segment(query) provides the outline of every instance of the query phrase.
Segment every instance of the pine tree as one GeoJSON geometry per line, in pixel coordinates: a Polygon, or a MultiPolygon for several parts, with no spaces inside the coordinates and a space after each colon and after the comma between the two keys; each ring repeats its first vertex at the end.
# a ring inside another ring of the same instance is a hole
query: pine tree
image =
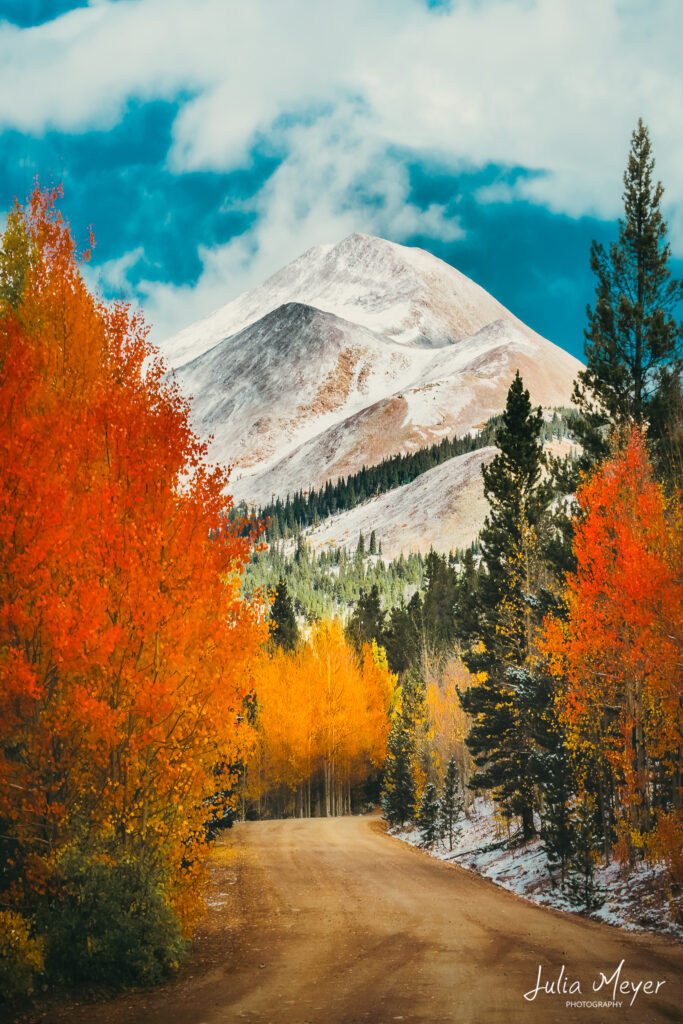
{"type": "Polygon", "coordinates": [[[421,846],[432,847],[440,835],[439,810],[439,802],[436,788],[434,784],[430,782],[424,788],[416,821],[420,834],[421,846]]]}
{"type": "Polygon", "coordinates": [[[364,645],[374,640],[382,644],[385,625],[385,613],[382,609],[378,585],[374,583],[368,593],[363,591],[350,618],[347,628],[347,635],[359,655],[364,645]]]}
{"type": "Polygon", "coordinates": [[[452,756],[448,763],[444,776],[441,796],[439,802],[439,819],[441,836],[448,837],[450,851],[452,851],[455,826],[456,821],[462,809],[462,801],[459,794],[457,761],[452,756]]]}
{"type": "Polygon", "coordinates": [[[527,708],[534,744],[529,766],[533,779],[543,794],[540,837],[551,872],[559,867],[561,883],[565,884],[568,864],[574,848],[571,809],[574,799],[574,780],[570,758],[563,732],[558,721],[555,706],[556,689],[550,676],[539,670],[534,679],[531,704],[527,708]]]}
{"type": "Polygon", "coordinates": [[[425,561],[426,583],[423,595],[423,616],[425,628],[424,641],[428,654],[438,658],[452,653],[454,638],[454,619],[453,614],[456,597],[456,574],[453,568],[447,564],[446,558],[431,549],[425,561]]]}
{"type": "Polygon", "coordinates": [[[681,360],[682,327],[674,321],[675,306],[683,297],[683,282],[671,279],[669,267],[670,248],[666,240],[667,228],[659,207],[663,192],[662,182],[653,183],[654,162],[648,131],[641,119],[633,133],[624,179],[624,218],[619,220],[619,239],[607,249],[594,241],[591,248],[591,266],[597,278],[595,307],[588,309],[588,326],[586,330],[586,369],[578,374],[573,398],[585,417],[577,424],[576,432],[585,452],[584,466],[608,455],[608,429],[610,424],[621,426],[630,420],[649,426],[650,434],[660,451],[671,445],[672,437],[680,428],[681,360]]]}
{"type": "Polygon", "coordinates": [[[274,644],[287,651],[295,650],[301,640],[292,602],[284,578],[280,577],[270,612],[270,620],[272,627],[271,639],[274,644]]]}
{"type": "Polygon", "coordinates": [[[570,902],[588,914],[597,909],[604,903],[605,895],[604,888],[595,880],[595,869],[602,851],[602,842],[600,828],[600,817],[595,799],[586,793],[578,803],[572,819],[573,853],[565,886],[565,891],[570,902]]]}
{"type": "Polygon", "coordinates": [[[420,790],[425,774],[424,756],[425,750],[424,740],[428,714],[424,682],[415,672],[407,672],[400,690],[400,701],[395,711],[388,740],[386,761],[384,767],[384,780],[382,798],[383,815],[392,825],[414,820],[415,815],[416,795],[420,790]]]}
{"type": "Polygon", "coordinates": [[[377,547],[376,534],[374,529],[373,529],[370,536],[369,549],[369,555],[377,555],[377,547]]]}
{"type": "Polygon", "coordinates": [[[540,437],[542,422],[541,408],[533,412],[529,396],[518,371],[509,390],[502,424],[495,437],[499,452],[489,465],[482,467],[485,494],[491,507],[481,534],[483,570],[479,580],[479,643],[467,652],[464,659],[471,670],[484,673],[482,680],[461,693],[462,708],[475,719],[466,740],[477,769],[469,782],[470,788],[490,787],[506,814],[520,816],[525,840],[535,833],[533,817],[534,788],[528,762],[532,748],[531,728],[524,708],[529,704],[531,641],[535,616],[534,595],[539,532],[553,493],[549,484],[540,479],[544,459],[540,437]]]}
{"type": "Polygon", "coordinates": [[[412,771],[412,760],[414,752],[414,741],[410,724],[403,712],[399,711],[394,717],[388,739],[387,748],[387,756],[384,767],[384,778],[381,799],[383,815],[391,826],[401,825],[413,819],[415,812],[415,789],[412,771]]]}
{"type": "Polygon", "coordinates": [[[478,582],[478,574],[472,550],[468,549],[464,554],[461,571],[456,580],[455,589],[454,612],[455,612],[454,631],[458,641],[463,649],[468,649],[476,642],[479,621],[478,608],[479,589],[478,582]]]}

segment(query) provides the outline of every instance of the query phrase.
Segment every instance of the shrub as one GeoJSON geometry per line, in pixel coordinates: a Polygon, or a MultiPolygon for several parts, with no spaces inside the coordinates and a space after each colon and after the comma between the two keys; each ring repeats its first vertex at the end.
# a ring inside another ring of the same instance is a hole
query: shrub
{"type": "Polygon", "coordinates": [[[33,992],[35,976],[44,970],[43,939],[32,937],[30,927],[26,919],[16,912],[4,910],[0,912],[0,998],[10,999],[29,995],[33,992]]]}
{"type": "Polygon", "coordinates": [[[146,870],[140,863],[124,859],[114,862],[101,856],[86,854],[72,848],[61,859],[53,881],[55,894],[45,923],[48,936],[47,969],[51,981],[77,984],[90,983],[116,987],[133,984],[154,984],[176,970],[185,956],[187,949],[178,918],[168,903],[165,890],[158,876],[146,870]]]}

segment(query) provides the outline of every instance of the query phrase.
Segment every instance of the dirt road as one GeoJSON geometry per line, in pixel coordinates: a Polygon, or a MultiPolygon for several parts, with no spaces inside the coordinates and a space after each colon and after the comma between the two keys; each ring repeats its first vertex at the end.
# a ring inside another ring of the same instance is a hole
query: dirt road
{"type": "Polygon", "coordinates": [[[238,824],[217,849],[210,912],[200,931],[195,955],[178,980],[163,989],[102,1005],[54,1010],[43,1020],[115,1024],[230,1024],[241,1021],[278,1024],[389,1024],[395,1021],[460,1024],[524,1024],[591,1021],[640,1024],[683,1020],[683,948],[659,938],[629,935],[616,929],[535,907],[465,870],[447,866],[387,836],[377,818],[339,818],[238,824]],[[560,995],[548,994],[542,986],[555,982],[564,966],[560,995]],[[622,1006],[565,1005],[617,1001],[622,1006]],[[523,998],[536,987],[541,968],[541,983],[535,999],[523,998]],[[602,974],[611,981],[597,990],[602,974]]]}

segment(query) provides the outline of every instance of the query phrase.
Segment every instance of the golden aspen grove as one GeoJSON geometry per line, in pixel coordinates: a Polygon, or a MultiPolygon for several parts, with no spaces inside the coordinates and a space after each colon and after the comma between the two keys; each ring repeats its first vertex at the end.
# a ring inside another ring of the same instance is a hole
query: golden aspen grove
{"type": "Polygon", "coordinates": [[[365,645],[360,661],[346,640],[341,622],[328,619],[315,623],[306,642],[293,652],[277,651],[265,661],[260,672],[257,693],[259,708],[256,747],[247,764],[242,799],[255,803],[259,814],[290,812],[302,816],[350,813],[352,789],[364,782],[371,771],[379,769],[384,761],[389,727],[389,713],[395,697],[396,676],[388,670],[385,652],[374,642],[365,645]]]}

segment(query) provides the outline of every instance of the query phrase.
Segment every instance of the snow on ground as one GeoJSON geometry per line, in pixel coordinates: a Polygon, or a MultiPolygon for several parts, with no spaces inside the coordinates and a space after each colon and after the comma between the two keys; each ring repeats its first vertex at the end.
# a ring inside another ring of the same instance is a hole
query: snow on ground
{"type": "MultiPolygon", "coordinates": [[[[520,846],[516,836],[509,834],[492,801],[478,797],[466,816],[462,816],[457,826],[452,852],[447,841],[437,843],[428,853],[437,858],[476,872],[508,890],[532,902],[566,912],[578,912],[561,889],[558,883],[554,885],[548,871],[547,860],[539,839],[520,846]]],[[[588,916],[594,919],[632,931],[653,931],[665,934],[683,941],[683,927],[673,921],[668,896],[668,887],[665,869],[660,865],[641,864],[626,874],[621,865],[614,862],[596,869],[595,880],[604,893],[604,904],[588,916]]],[[[389,833],[414,846],[421,846],[418,829],[412,827],[407,829],[393,828],[389,833]]]]}

